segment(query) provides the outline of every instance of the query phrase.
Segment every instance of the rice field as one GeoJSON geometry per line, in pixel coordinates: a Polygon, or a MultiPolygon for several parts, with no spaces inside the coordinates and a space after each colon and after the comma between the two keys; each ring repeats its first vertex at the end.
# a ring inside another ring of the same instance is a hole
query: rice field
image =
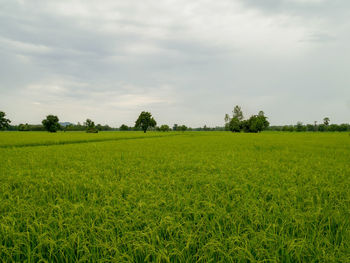
{"type": "Polygon", "coordinates": [[[227,132],[144,133],[138,132],[103,132],[96,134],[70,132],[53,134],[37,132],[1,132],[0,137],[0,262],[350,262],[350,136],[346,133],[287,133],[235,134],[227,132]]]}

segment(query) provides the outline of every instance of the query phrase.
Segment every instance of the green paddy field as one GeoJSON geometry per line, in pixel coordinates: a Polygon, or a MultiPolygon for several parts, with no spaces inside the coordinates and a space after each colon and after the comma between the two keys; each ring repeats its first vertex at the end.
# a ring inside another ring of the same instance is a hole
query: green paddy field
{"type": "Polygon", "coordinates": [[[287,133],[235,134],[227,132],[144,133],[134,132],[105,132],[94,134],[71,132],[53,134],[37,132],[0,132],[0,262],[350,262],[350,137],[348,133],[287,133]]]}

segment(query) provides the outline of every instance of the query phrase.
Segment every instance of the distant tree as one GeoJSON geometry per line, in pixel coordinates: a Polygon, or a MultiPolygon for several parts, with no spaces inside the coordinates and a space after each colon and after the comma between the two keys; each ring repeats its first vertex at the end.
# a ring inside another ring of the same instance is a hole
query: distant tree
{"type": "Polygon", "coordinates": [[[339,125],[335,124],[330,124],[332,125],[329,125],[327,130],[332,132],[339,131],[339,125]]]}
{"type": "Polygon", "coordinates": [[[229,130],[233,132],[241,132],[242,130],[246,132],[254,132],[254,133],[263,131],[269,127],[269,122],[263,111],[259,111],[258,115],[252,115],[249,119],[245,120],[243,118],[243,113],[240,106],[236,105],[233,111],[233,115],[231,119],[227,113],[225,116],[225,130],[229,130]]]}
{"type": "Polygon", "coordinates": [[[6,116],[5,112],[0,111],[0,130],[8,129],[10,126],[9,124],[12,122],[8,119],[4,117],[6,116]]]}
{"type": "Polygon", "coordinates": [[[95,124],[94,123],[91,119],[87,119],[84,123],[84,126],[88,128],[95,128],[95,124]]]}
{"type": "Polygon", "coordinates": [[[236,117],[233,117],[230,121],[228,126],[230,131],[235,132],[240,132],[242,128],[242,124],[240,120],[236,117]]]}
{"type": "Polygon", "coordinates": [[[129,129],[129,127],[127,125],[123,124],[122,124],[119,129],[121,131],[128,131],[129,129]]]}
{"type": "Polygon", "coordinates": [[[259,111],[257,118],[258,132],[260,132],[268,128],[270,123],[269,122],[263,111],[259,111]]]}
{"type": "Polygon", "coordinates": [[[225,119],[224,117],[225,125],[225,130],[228,130],[226,131],[230,130],[229,127],[231,118],[230,118],[229,114],[225,114],[225,119]]]}
{"type": "Polygon", "coordinates": [[[172,129],[174,130],[172,131],[177,131],[178,127],[178,124],[174,124],[172,129]]]}
{"type": "Polygon", "coordinates": [[[306,127],[307,131],[312,132],[310,131],[315,131],[315,126],[311,124],[307,124],[306,127]]]}
{"type": "Polygon", "coordinates": [[[350,130],[350,125],[348,124],[340,124],[339,127],[339,131],[346,131],[350,130]]]}
{"type": "Polygon", "coordinates": [[[240,132],[242,129],[243,113],[240,106],[236,105],[234,108],[232,117],[231,119],[227,113],[225,116],[225,121],[228,120],[229,122],[225,124],[225,128],[233,132],[240,132]]]}
{"type": "Polygon", "coordinates": [[[284,125],[282,128],[282,131],[289,131],[289,126],[288,125],[284,125]]]}
{"type": "Polygon", "coordinates": [[[304,127],[303,123],[301,122],[297,122],[296,129],[297,132],[301,132],[305,130],[304,127]]]}
{"type": "Polygon", "coordinates": [[[159,131],[166,132],[170,131],[170,127],[167,125],[161,125],[159,129],[161,130],[159,131]]]}
{"type": "Polygon", "coordinates": [[[60,128],[59,120],[57,116],[52,115],[48,115],[42,122],[43,125],[48,132],[57,132],[60,128]]]}
{"type": "Polygon", "coordinates": [[[18,129],[18,131],[29,131],[30,129],[28,123],[24,124],[19,124],[18,129]]]}
{"type": "Polygon", "coordinates": [[[180,125],[182,126],[179,126],[179,130],[183,132],[187,130],[187,126],[183,125],[180,125]]]}
{"type": "Polygon", "coordinates": [[[154,118],[152,116],[150,112],[148,112],[142,111],[135,123],[135,127],[137,128],[141,128],[144,132],[145,134],[149,127],[154,127],[156,126],[156,122],[154,118]]]}
{"type": "Polygon", "coordinates": [[[318,131],[323,132],[327,131],[327,126],[325,124],[321,124],[319,125],[318,126],[318,131]]]}
{"type": "Polygon", "coordinates": [[[243,119],[243,113],[240,106],[236,105],[233,111],[233,118],[236,118],[240,121],[244,120],[243,119]]]}
{"type": "Polygon", "coordinates": [[[327,117],[326,117],[323,119],[324,125],[328,126],[330,121],[331,120],[327,117]]]}
{"type": "Polygon", "coordinates": [[[263,112],[262,111],[257,115],[253,115],[247,120],[245,120],[241,121],[241,126],[245,132],[256,133],[260,132],[264,130],[269,126],[269,122],[267,121],[267,117],[265,117],[263,112]]]}
{"type": "Polygon", "coordinates": [[[85,123],[84,121],[84,125],[86,128],[86,132],[89,133],[98,133],[98,129],[96,127],[94,122],[90,119],[86,119],[85,123]]]}

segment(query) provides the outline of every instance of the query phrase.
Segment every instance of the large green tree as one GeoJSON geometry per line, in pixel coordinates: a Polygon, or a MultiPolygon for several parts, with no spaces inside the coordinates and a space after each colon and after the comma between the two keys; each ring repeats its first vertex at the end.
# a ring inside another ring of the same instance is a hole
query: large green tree
{"type": "Polygon", "coordinates": [[[157,123],[156,122],[154,118],[153,118],[151,113],[143,111],[139,116],[135,123],[135,128],[141,128],[146,134],[147,129],[150,127],[155,127],[157,123]]]}
{"type": "Polygon", "coordinates": [[[60,129],[59,118],[57,116],[53,115],[48,115],[42,122],[43,125],[47,131],[52,132],[56,132],[60,129]]]}
{"type": "Polygon", "coordinates": [[[6,116],[5,112],[0,111],[0,130],[5,130],[3,129],[9,128],[9,124],[12,122],[9,119],[5,118],[6,116]]]}
{"type": "Polygon", "coordinates": [[[230,121],[228,125],[229,130],[233,132],[240,132],[242,128],[242,121],[240,121],[237,117],[233,117],[230,121]]]}

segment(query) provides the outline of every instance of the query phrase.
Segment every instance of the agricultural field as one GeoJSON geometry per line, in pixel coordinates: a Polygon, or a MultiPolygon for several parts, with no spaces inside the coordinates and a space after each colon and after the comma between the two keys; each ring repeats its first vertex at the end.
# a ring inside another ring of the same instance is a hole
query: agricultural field
{"type": "Polygon", "coordinates": [[[350,137],[348,133],[283,133],[265,132],[258,134],[236,134],[228,132],[187,132],[181,133],[103,132],[96,134],[70,132],[53,134],[37,132],[1,132],[0,137],[0,262],[238,262],[350,262],[350,137]]]}

